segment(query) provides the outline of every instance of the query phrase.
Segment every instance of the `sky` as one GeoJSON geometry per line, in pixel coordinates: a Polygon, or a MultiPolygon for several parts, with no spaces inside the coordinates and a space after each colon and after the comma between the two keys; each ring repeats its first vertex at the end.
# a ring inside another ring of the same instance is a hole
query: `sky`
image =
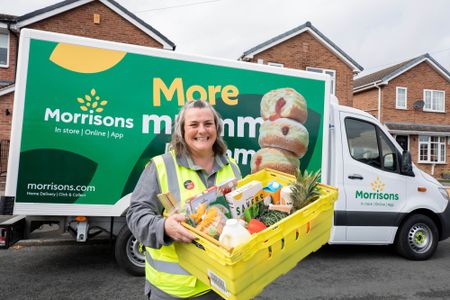
{"type": "MultiPolygon", "coordinates": [[[[176,51],[186,53],[232,59],[237,59],[245,51],[271,38],[303,24],[308,21],[361,66],[365,69],[360,75],[366,75],[394,64],[428,53],[439,63],[450,72],[450,0],[430,0],[426,1],[414,0],[287,0],[116,0],[116,1],[158,30],[176,44],[176,51]]],[[[0,13],[19,16],[55,3],[61,0],[0,0],[0,13]]]]}

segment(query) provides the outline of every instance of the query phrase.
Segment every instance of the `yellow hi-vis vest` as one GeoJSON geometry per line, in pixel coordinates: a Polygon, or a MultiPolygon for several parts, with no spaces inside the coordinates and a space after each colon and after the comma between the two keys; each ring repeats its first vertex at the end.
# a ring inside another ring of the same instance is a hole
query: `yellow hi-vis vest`
{"type": "MultiPolygon", "coordinates": [[[[187,298],[203,294],[209,291],[209,287],[185,270],[178,264],[179,260],[173,243],[168,246],[163,246],[159,249],[154,249],[146,246],[146,261],[145,265],[146,279],[154,286],[170,295],[181,298],[187,298]]],[[[170,191],[180,203],[184,208],[185,200],[206,190],[206,188],[196,171],[176,164],[176,158],[175,153],[171,152],[166,154],[155,157],[152,160],[155,165],[158,175],[161,191],[163,193],[170,191]],[[185,181],[188,181],[188,186],[194,188],[188,189],[185,186],[185,181]]],[[[239,170],[235,162],[230,159],[230,163],[218,171],[216,175],[215,184],[220,183],[228,179],[240,176],[239,170]]]]}

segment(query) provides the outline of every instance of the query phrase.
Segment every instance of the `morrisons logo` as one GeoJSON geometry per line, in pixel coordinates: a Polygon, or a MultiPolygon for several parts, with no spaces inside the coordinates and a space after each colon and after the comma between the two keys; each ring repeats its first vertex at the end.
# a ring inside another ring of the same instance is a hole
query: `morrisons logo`
{"type": "Polygon", "coordinates": [[[399,194],[395,193],[387,193],[383,192],[385,185],[380,179],[378,176],[375,181],[371,183],[371,185],[372,191],[370,191],[356,190],[355,197],[356,199],[373,200],[399,200],[399,194]]]}
{"type": "Polygon", "coordinates": [[[96,93],[96,89],[91,89],[90,94],[86,94],[83,98],[78,96],[77,100],[80,110],[86,113],[74,113],[62,111],[59,109],[46,108],[44,118],[47,122],[52,119],[56,122],[70,123],[75,124],[86,124],[90,125],[111,127],[120,128],[133,128],[134,124],[132,118],[106,116],[100,115],[104,110],[105,107],[108,103],[108,101],[100,98],[96,93]]]}

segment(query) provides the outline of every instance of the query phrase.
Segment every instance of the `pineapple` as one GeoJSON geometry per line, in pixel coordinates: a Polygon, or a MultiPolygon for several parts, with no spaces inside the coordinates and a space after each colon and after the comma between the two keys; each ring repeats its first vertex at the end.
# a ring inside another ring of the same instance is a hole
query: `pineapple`
{"type": "Polygon", "coordinates": [[[320,176],[320,170],[314,173],[309,173],[306,169],[303,174],[300,171],[297,176],[296,181],[290,184],[291,190],[291,199],[293,203],[294,210],[298,210],[302,208],[312,202],[318,199],[320,195],[320,193],[317,187],[320,176]]]}

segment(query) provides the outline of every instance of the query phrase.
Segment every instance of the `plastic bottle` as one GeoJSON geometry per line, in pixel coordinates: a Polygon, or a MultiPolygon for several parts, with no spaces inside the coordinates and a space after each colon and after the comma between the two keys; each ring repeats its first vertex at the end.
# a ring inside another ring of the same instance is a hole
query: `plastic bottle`
{"type": "Polygon", "coordinates": [[[251,235],[247,229],[242,226],[238,219],[228,219],[219,238],[219,242],[228,247],[233,248],[240,244],[245,242],[250,239],[251,235]]]}

